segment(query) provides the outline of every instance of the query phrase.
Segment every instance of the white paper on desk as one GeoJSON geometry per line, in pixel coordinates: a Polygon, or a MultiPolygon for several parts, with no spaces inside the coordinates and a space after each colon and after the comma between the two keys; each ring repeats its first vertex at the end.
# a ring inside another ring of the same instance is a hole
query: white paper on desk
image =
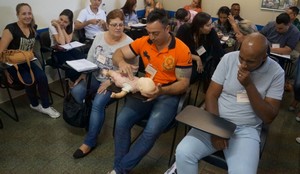
{"type": "Polygon", "coordinates": [[[270,53],[270,54],[276,56],[288,59],[290,59],[290,55],[284,55],[271,52],[270,53]]]}
{"type": "Polygon", "coordinates": [[[70,50],[74,48],[80,47],[84,45],[86,45],[77,41],[72,41],[74,42],[71,42],[67,44],[63,45],[58,45],[61,47],[65,49],[66,50],[70,50]]]}
{"type": "Polygon", "coordinates": [[[96,69],[98,68],[97,65],[85,59],[81,59],[77,60],[67,61],[65,62],[74,69],[79,72],[87,71],[96,69]]]}
{"type": "Polygon", "coordinates": [[[147,25],[142,23],[138,23],[136,24],[131,24],[130,27],[137,27],[135,28],[145,27],[147,25]]]}

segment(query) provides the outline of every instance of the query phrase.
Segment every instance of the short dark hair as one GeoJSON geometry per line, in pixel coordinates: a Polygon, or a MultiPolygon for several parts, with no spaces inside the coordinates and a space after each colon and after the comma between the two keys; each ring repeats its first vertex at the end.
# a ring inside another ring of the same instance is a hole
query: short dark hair
{"type": "Polygon", "coordinates": [[[230,11],[231,12],[229,8],[230,7],[225,6],[221,6],[223,7],[220,7],[217,13],[218,17],[221,13],[224,14],[230,15],[230,11]]]}
{"type": "Polygon", "coordinates": [[[175,17],[177,20],[181,20],[181,21],[185,20],[185,18],[188,14],[189,13],[186,9],[182,8],[180,8],[176,11],[175,16],[175,17]]]}
{"type": "Polygon", "coordinates": [[[296,15],[300,14],[299,13],[299,8],[296,6],[292,6],[288,8],[291,10],[292,10],[292,12],[296,15]]]}
{"type": "Polygon", "coordinates": [[[158,21],[164,25],[165,26],[167,26],[169,23],[168,17],[166,11],[163,9],[159,9],[155,8],[154,10],[150,12],[147,18],[147,22],[145,23],[154,23],[152,22],[158,21]]]}
{"type": "Polygon", "coordinates": [[[277,24],[281,24],[288,25],[290,22],[290,18],[288,14],[286,13],[283,13],[279,14],[276,18],[276,22],[277,24]]]}
{"type": "Polygon", "coordinates": [[[240,4],[238,3],[233,3],[231,6],[231,7],[236,6],[240,6],[240,4]]]}

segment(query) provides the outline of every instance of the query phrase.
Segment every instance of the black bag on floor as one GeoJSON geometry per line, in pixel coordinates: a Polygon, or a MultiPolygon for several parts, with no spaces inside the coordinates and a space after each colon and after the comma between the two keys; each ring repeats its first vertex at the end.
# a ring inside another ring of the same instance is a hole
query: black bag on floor
{"type": "Polygon", "coordinates": [[[70,92],[65,98],[63,104],[63,118],[69,125],[81,128],[87,128],[88,123],[89,119],[89,115],[88,110],[86,103],[82,103],[82,104],[76,102],[70,92]]]}

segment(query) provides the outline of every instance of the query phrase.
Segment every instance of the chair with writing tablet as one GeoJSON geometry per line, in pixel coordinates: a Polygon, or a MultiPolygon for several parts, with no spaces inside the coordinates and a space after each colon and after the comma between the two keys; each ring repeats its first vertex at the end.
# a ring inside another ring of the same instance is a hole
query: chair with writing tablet
{"type": "MultiPolygon", "coordinates": [[[[214,115],[200,108],[193,106],[189,105],[181,112],[176,116],[176,120],[187,125],[200,130],[203,131],[216,135],[223,138],[229,139],[232,134],[234,133],[236,126],[235,124],[228,121],[220,117],[214,115]]],[[[223,152],[224,151],[218,151],[202,159],[204,161],[220,168],[227,170],[228,168],[223,152]]],[[[268,128],[268,126],[264,124],[262,128],[261,134],[260,136],[261,140],[260,147],[260,155],[261,157],[263,151],[267,136],[268,128]]]]}
{"type": "MultiPolygon", "coordinates": [[[[173,129],[174,129],[170,152],[169,156],[168,165],[169,166],[171,165],[173,153],[174,153],[176,137],[177,137],[178,122],[174,119],[165,129],[162,133],[166,133],[173,129]]],[[[179,113],[188,103],[189,97],[191,92],[191,88],[188,88],[185,93],[184,93],[180,95],[180,99],[177,108],[177,113],[179,113]]],[[[130,97],[133,97],[142,100],[146,101],[147,99],[146,97],[142,96],[140,92],[135,92],[137,93],[129,93],[130,97]]],[[[145,128],[147,124],[148,120],[149,119],[144,119],[134,124],[137,126],[143,128],[145,128]]],[[[112,85],[107,89],[114,92],[120,92],[121,90],[120,88],[115,86],[116,85],[112,85]]],[[[116,107],[114,123],[113,128],[113,135],[114,135],[117,117],[117,111],[118,109],[116,107]]],[[[132,141],[131,143],[133,144],[138,138],[142,133],[142,130],[132,141]]]]}
{"type": "Polygon", "coordinates": [[[40,33],[39,32],[38,38],[40,45],[40,52],[42,60],[42,67],[45,72],[46,66],[49,66],[53,68],[54,69],[56,69],[59,77],[60,83],[62,90],[62,94],[51,90],[50,91],[55,94],[61,97],[65,97],[65,93],[66,94],[64,82],[63,82],[61,74],[60,69],[65,70],[65,68],[56,63],[57,58],[53,55],[54,50],[51,46],[51,42],[49,34],[49,31],[44,31],[40,33]]]}

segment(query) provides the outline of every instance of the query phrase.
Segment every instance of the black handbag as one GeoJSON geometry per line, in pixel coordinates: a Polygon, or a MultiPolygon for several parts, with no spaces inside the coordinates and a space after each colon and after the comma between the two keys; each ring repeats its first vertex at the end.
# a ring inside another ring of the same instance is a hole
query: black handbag
{"type": "Polygon", "coordinates": [[[82,128],[87,128],[88,123],[89,119],[89,115],[86,103],[77,103],[71,94],[70,92],[65,98],[63,104],[63,118],[65,121],[67,123],[72,126],[82,128]]]}

